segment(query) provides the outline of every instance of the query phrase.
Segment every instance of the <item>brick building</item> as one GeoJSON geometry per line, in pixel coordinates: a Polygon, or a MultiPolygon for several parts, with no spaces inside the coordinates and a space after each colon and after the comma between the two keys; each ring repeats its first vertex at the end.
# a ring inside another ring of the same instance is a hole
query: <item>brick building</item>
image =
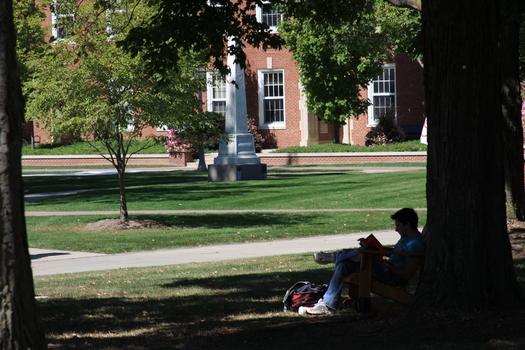
{"type": "MultiPolygon", "coordinates": [[[[246,47],[247,67],[245,74],[248,117],[254,119],[260,132],[266,138],[263,148],[282,148],[292,146],[305,146],[333,142],[333,126],[320,120],[308,110],[299,80],[299,73],[291,54],[287,49],[265,51],[246,47]]],[[[371,82],[368,91],[362,91],[363,97],[368,97],[373,104],[365,115],[349,118],[340,131],[340,140],[344,143],[364,146],[366,133],[377,123],[377,115],[387,112],[395,115],[396,121],[407,133],[408,138],[418,138],[425,119],[423,76],[423,70],[419,63],[403,55],[397,55],[393,63],[385,64],[383,73],[371,82]]],[[[202,95],[204,109],[222,112],[227,108],[225,100],[225,89],[221,84],[210,85],[202,95]]],[[[54,36],[66,35],[68,28],[61,25],[61,18],[69,20],[72,18],[51,12],[46,24],[51,25],[54,36]]],[[[263,12],[259,10],[257,14],[262,22],[266,22],[271,26],[276,24],[280,15],[274,12],[263,12]]],[[[37,141],[51,142],[44,131],[35,124],[33,131],[37,141]]],[[[144,134],[162,134],[166,131],[150,129],[144,134]]],[[[27,127],[27,134],[31,133],[31,128],[27,127]]],[[[213,73],[208,73],[210,80],[213,73]]]]}

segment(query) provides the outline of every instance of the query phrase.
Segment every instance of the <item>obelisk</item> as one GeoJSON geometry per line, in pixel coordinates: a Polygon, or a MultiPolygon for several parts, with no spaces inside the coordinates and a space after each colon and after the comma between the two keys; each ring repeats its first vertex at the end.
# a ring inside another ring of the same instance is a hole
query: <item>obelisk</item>
{"type": "Polygon", "coordinates": [[[266,165],[261,163],[260,159],[256,154],[253,135],[248,132],[246,93],[244,71],[238,63],[234,62],[235,58],[233,55],[228,55],[227,62],[230,69],[230,73],[227,78],[226,87],[226,99],[225,134],[220,142],[218,155],[214,160],[214,164],[208,167],[208,177],[210,181],[222,181],[253,180],[266,179],[266,165]]]}

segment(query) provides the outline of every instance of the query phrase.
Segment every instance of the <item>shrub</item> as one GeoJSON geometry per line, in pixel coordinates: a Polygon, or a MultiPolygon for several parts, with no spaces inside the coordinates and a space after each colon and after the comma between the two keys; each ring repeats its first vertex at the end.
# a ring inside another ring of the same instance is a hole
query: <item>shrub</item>
{"type": "Polygon", "coordinates": [[[180,152],[192,149],[192,145],[188,139],[186,130],[182,129],[177,129],[173,128],[173,129],[168,130],[164,144],[168,152],[180,152]]]}
{"type": "Polygon", "coordinates": [[[403,142],[405,139],[405,134],[401,128],[396,124],[394,118],[388,115],[383,115],[378,118],[378,125],[374,127],[367,133],[366,138],[365,145],[370,146],[392,144],[398,142],[403,142]]]}
{"type": "Polygon", "coordinates": [[[258,133],[258,129],[255,123],[255,119],[252,118],[248,118],[248,132],[252,134],[254,138],[255,148],[258,153],[262,151],[262,144],[264,143],[265,139],[262,135],[258,133]]]}

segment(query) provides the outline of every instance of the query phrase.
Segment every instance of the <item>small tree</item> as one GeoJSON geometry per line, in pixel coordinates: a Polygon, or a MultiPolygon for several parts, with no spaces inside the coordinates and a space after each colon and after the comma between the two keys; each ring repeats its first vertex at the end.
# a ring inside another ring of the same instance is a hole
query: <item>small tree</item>
{"type": "Polygon", "coordinates": [[[54,42],[48,49],[48,54],[34,57],[35,69],[34,78],[25,85],[28,98],[28,116],[48,130],[55,139],[65,135],[99,141],[102,146],[100,150],[95,143],[90,143],[116,168],[119,178],[120,200],[120,218],[127,221],[128,215],[124,176],[128,159],[141,149],[132,152],[131,147],[136,140],[142,138],[145,128],[179,123],[196,119],[199,102],[195,94],[205,83],[195,78],[194,69],[199,63],[186,53],[180,53],[181,59],[178,66],[166,71],[163,75],[149,73],[145,66],[145,58],[139,55],[132,57],[115,45],[115,41],[121,40],[129,25],[135,23],[152,10],[134,3],[121,2],[117,11],[111,6],[115,3],[107,2],[107,9],[103,11],[86,3],[75,7],[75,29],[69,37],[54,42]]]}

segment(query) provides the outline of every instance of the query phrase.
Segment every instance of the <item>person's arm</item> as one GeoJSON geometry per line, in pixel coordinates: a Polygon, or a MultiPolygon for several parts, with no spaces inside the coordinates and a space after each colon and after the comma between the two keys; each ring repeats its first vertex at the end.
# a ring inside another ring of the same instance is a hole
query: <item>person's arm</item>
{"type": "Polygon", "coordinates": [[[392,266],[385,260],[385,265],[388,270],[389,271],[407,281],[411,279],[413,277],[417,270],[420,264],[420,257],[412,257],[408,256],[406,260],[405,269],[402,269],[396,268],[392,266]]]}

